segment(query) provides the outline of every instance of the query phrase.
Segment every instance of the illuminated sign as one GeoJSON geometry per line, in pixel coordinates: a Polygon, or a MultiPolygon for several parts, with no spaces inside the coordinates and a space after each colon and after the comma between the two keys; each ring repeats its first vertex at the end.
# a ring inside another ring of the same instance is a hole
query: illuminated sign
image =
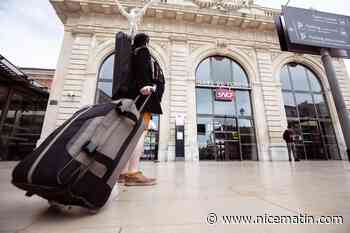
{"type": "Polygon", "coordinates": [[[221,88],[219,88],[215,90],[215,100],[220,101],[233,101],[235,96],[234,93],[234,91],[229,89],[221,88]]]}

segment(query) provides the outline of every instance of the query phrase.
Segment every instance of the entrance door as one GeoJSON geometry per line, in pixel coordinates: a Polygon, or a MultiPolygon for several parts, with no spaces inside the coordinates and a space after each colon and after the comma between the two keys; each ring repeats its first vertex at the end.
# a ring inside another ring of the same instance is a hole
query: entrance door
{"type": "Polygon", "coordinates": [[[197,120],[197,140],[199,147],[199,160],[258,160],[254,121],[250,95],[251,89],[247,75],[243,68],[236,62],[229,58],[221,56],[215,56],[204,59],[198,66],[196,73],[196,98],[197,120]]]}
{"type": "Polygon", "coordinates": [[[240,147],[240,138],[238,129],[237,118],[233,117],[227,117],[223,118],[215,117],[213,123],[214,129],[213,133],[214,135],[214,141],[217,151],[215,160],[223,160],[227,161],[232,160],[242,160],[241,152],[240,147]]]}

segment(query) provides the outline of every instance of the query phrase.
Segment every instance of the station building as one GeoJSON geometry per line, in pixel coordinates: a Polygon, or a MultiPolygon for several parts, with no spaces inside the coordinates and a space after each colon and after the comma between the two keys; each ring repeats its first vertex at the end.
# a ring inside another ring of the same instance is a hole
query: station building
{"type": "MultiPolygon", "coordinates": [[[[139,31],[149,34],[151,38],[150,47],[151,54],[161,67],[166,79],[166,87],[162,103],[163,115],[153,117],[157,137],[155,141],[159,161],[173,161],[178,159],[175,152],[175,125],[177,119],[184,119],[184,159],[188,161],[209,160],[242,160],[265,161],[288,160],[287,149],[281,135],[289,123],[298,134],[296,148],[299,158],[306,160],[347,160],[345,144],[329,85],[319,56],[303,55],[281,51],[273,19],[281,11],[257,5],[252,1],[176,0],[154,2],[147,10],[139,31]]],[[[115,34],[119,31],[127,31],[128,24],[112,0],[50,0],[64,26],[64,38],[55,75],[52,84],[41,140],[83,106],[108,101],[111,95],[113,66],[115,43],[115,34]]],[[[334,59],[337,75],[346,103],[346,107],[350,110],[350,80],[342,59],[334,59]]],[[[119,1],[127,9],[144,5],[144,1],[119,1]]]]}

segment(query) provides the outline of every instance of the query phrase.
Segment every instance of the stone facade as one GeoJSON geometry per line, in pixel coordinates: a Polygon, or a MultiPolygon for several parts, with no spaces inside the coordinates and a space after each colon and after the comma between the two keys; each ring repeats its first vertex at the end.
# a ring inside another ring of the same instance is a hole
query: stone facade
{"type": "MultiPolygon", "coordinates": [[[[166,79],[166,89],[162,103],[164,113],[160,118],[159,160],[164,161],[175,160],[175,116],[180,113],[185,115],[185,160],[194,161],[199,160],[197,140],[196,113],[195,78],[196,67],[204,58],[214,55],[223,55],[231,58],[240,64],[247,73],[252,89],[251,94],[258,147],[259,160],[287,160],[286,148],[281,136],[287,124],[279,78],[280,69],[289,62],[297,62],[305,65],[314,71],[321,80],[325,89],[342,156],[345,160],[345,145],[335,108],[320,57],[281,52],[272,17],[280,13],[276,10],[270,9],[255,5],[250,5],[234,10],[229,10],[200,8],[189,0],[170,0],[165,3],[157,2],[148,9],[139,30],[148,33],[151,38],[151,52],[163,69],[166,79]]],[[[50,0],[65,27],[65,33],[56,73],[52,85],[50,100],[58,100],[58,105],[48,105],[42,137],[43,139],[82,106],[94,103],[99,69],[102,63],[114,50],[114,36],[117,31],[127,31],[127,21],[119,13],[114,1],[64,0],[50,0]]],[[[337,75],[349,110],[350,108],[350,86],[343,60],[336,59],[337,75]]],[[[141,6],[141,1],[120,1],[125,7],[141,6]]]]}

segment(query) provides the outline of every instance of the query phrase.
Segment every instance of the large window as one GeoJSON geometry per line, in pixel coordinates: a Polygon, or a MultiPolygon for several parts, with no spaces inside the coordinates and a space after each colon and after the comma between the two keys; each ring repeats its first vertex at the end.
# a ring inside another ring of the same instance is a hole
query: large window
{"type": "Polygon", "coordinates": [[[202,61],[197,68],[196,77],[197,128],[200,159],[204,160],[258,160],[252,106],[251,108],[250,87],[247,75],[240,65],[227,57],[219,56],[213,56],[202,61]],[[227,90],[234,93],[233,98],[229,99],[218,98],[217,91],[227,90]]]}
{"type": "Polygon", "coordinates": [[[48,98],[48,94],[39,94],[28,89],[11,87],[8,88],[4,87],[0,87],[0,132],[0,160],[21,160],[35,149],[36,145],[41,133],[48,98]]]}
{"type": "MultiPolygon", "coordinates": [[[[112,54],[104,61],[100,68],[95,101],[97,103],[106,103],[111,101],[112,93],[113,79],[114,59],[116,55],[112,54]]],[[[146,136],[145,141],[144,148],[145,146],[144,156],[142,156],[142,159],[149,160],[157,160],[158,147],[159,137],[159,116],[154,114],[152,116],[151,126],[146,136]]],[[[153,62],[157,62],[153,57],[152,59],[153,62]]]]}
{"type": "Polygon", "coordinates": [[[322,86],[319,80],[313,72],[304,66],[292,63],[287,65],[282,69],[280,78],[282,85],[284,104],[287,117],[288,123],[294,130],[297,134],[296,149],[299,158],[310,160],[340,159],[335,133],[331,119],[329,109],[327,104],[322,86]]]}

